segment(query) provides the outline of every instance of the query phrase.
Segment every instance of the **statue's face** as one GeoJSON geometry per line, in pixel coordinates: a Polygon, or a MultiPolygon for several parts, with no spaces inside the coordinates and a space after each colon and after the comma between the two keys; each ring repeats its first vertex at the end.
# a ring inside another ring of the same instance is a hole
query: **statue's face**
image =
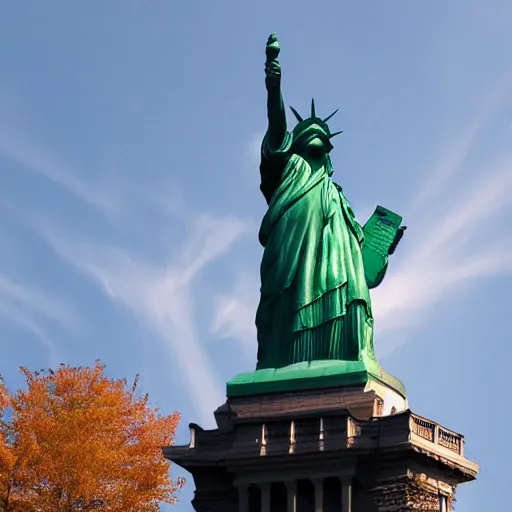
{"type": "Polygon", "coordinates": [[[325,150],[325,146],[323,141],[318,137],[313,138],[308,144],[308,147],[311,148],[318,148],[324,150],[325,150]]]}
{"type": "Polygon", "coordinates": [[[314,172],[321,168],[327,167],[329,158],[328,160],[326,145],[319,137],[315,137],[300,150],[298,154],[308,163],[313,171],[314,172]]]}
{"type": "Polygon", "coordinates": [[[316,137],[309,142],[306,147],[305,155],[307,159],[318,160],[324,160],[327,153],[325,145],[323,141],[318,137],[316,137]]]}
{"type": "Polygon", "coordinates": [[[332,148],[329,139],[329,133],[316,123],[311,124],[305,127],[301,123],[294,129],[293,138],[292,151],[293,151],[307,161],[314,171],[326,166],[330,167],[328,154],[332,148]]]}

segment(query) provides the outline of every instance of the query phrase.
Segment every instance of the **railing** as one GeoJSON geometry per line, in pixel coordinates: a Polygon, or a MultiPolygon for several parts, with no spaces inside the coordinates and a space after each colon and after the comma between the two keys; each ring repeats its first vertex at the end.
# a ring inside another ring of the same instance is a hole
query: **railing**
{"type": "MultiPolygon", "coordinates": [[[[251,452],[259,450],[261,456],[273,452],[283,452],[287,451],[291,454],[300,452],[330,449],[335,446],[339,448],[343,446],[349,447],[355,445],[357,439],[364,435],[360,423],[347,416],[345,421],[340,418],[317,418],[314,422],[304,423],[300,421],[281,422],[265,424],[248,429],[247,432],[240,432],[237,442],[239,451],[243,444],[251,452]]],[[[464,440],[463,436],[447,429],[432,421],[409,412],[409,420],[410,432],[427,441],[447,449],[462,456],[464,455],[464,440]]],[[[189,449],[196,449],[200,444],[202,449],[217,449],[221,440],[216,431],[205,431],[195,424],[191,424],[189,449]]]]}
{"type": "Polygon", "coordinates": [[[463,436],[447,429],[434,422],[411,413],[410,418],[411,432],[426,440],[446,448],[460,455],[463,455],[463,450],[464,440],[463,436]]]}
{"type": "Polygon", "coordinates": [[[431,442],[435,442],[435,432],[437,424],[433,422],[417,416],[411,414],[411,429],[413,433],[431,442]]]}
{"type": "Polygon", "coordinates": [[[438,444],[447,448],[453,451],[462,455],[463,453],[463,445],[464,441],[462,436],[454,433],[443,428],[439,426],[437,440],[438,444]]]}

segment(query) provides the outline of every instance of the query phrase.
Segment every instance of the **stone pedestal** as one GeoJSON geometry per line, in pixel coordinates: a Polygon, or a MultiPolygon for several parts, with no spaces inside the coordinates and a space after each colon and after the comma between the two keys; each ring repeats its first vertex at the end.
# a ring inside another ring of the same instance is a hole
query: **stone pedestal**
{"type": "Polygon", "coordinates": [[[191,436],[189,445],[164,448],[165,456],[191,473],[196,487],[193,505],[197,512],[315,512],[406,512],[416,510],[443,512],[448,511],[457,484],[475,479],[478,466],[464,457],[464,440],[462,436],[396,405],[389,408],[389,402],[405,405],[385,387],[379,389],[353,386],[245,396],[232,396],[215,413],[218,429],[206,431],[194,424],[190,425],[191,436]]]}

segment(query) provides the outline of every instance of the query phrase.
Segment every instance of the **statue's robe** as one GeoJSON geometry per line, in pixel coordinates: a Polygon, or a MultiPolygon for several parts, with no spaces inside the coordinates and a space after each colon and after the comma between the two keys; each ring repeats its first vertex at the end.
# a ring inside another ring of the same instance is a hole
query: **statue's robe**
{"type": "Polygon", "coordinates": [[[357,360],[374,359],[373,342],[373,320],[368,286],[366,281],[362,255],[363,231],[340,187],[330,179],[326,165],[315,171],[305,159],[292,151],[292,135],[288,133],[283,144],[277,151],[272,149],[265,138],[262,145],[261,178],[261,189],[268,202],[268,210],[262,221],[258,239],[264,248],[261,270],[261,296],[256,318],[258,337],[258,369],[283,367],[297,362],[319,360],[357,360]]]}

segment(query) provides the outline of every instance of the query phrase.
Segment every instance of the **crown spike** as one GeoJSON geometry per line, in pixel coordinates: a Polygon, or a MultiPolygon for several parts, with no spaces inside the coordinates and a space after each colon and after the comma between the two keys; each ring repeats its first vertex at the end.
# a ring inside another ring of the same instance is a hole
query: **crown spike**
{"type": "Polygon", "coordinates": [[[337,109],[322,121],[325,123],[331,119],[339,110],[340,109],[337,109]]]}
{"type": "Polygon", "coordinates": [[[329,135],[329,139],[330,139],[342,133],[343,133],[343,131],[340,131],[333,133],[329,135]]]}
{"type": "Polygon", "coordinates": [[[314,98],[312,98],[311,105],[311,117],[314,118],[316,117],[315,104],[314,98]]]}
{"type": "Polygon", "coordinates": [[[300,115],[294,108],[290,106],[291,107],[289,107],[298,121],[298,122],[302,122],[303,120],[303,119],[300,115]]]}

